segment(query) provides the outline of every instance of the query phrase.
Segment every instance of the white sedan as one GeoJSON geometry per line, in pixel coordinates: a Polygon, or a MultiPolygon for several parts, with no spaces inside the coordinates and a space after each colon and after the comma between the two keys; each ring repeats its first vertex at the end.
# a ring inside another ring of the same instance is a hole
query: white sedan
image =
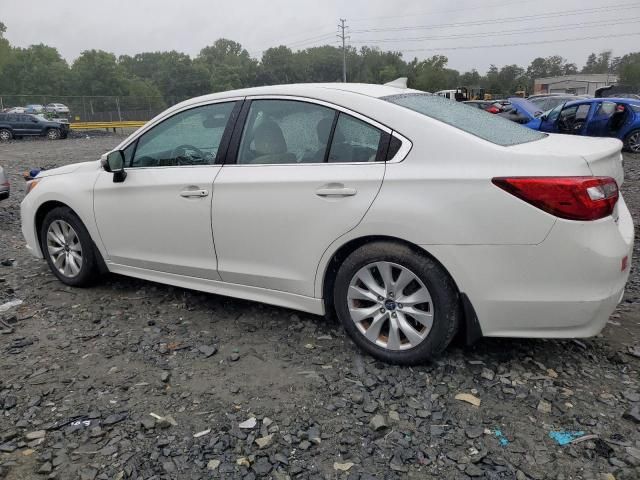
{"type": "Polygon", "coordinates": [[[85,286],[105,271],[212,293],[254,300],[322,315],[336,313],[354,342],[372,355],[389,362],[413,364],[435,357],[460,333],[470,342],[480,337],[586,337],[599,333],[622,296],[628,276],[634,235],[632,219],[618,188],[624,178],[619,140],[545,134],[438,96],[391,85],[337,84],[308,84],[262,87],[214,94],[188,100],[163,112],[100,159],[41,172],[29,185],[22,207],[22,229],[30,252],[46,259],[54,274],[67,285],[85,286]]]}

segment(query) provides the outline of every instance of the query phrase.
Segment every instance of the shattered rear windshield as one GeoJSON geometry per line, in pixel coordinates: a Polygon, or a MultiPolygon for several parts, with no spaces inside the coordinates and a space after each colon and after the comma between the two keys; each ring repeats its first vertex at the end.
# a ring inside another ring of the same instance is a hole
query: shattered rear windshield
{"type": "Polygon", "coordinates": [[[470,107],[461,103],[435,95],[418,93],[411,93],[382,97],[382,99],[417,112],[440,121],[495,144],[503,146],[510,146],[539,140],[546,137],[546,134],[528,128],[480,109],[470,107]]]}

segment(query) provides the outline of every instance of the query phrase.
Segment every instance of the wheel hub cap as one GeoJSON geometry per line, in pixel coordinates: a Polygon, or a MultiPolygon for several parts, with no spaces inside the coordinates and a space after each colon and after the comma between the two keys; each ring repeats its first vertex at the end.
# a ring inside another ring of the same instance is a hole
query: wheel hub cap
{"type": "Polygon", "coordinates": [[[396,309],[397,305],[395,301],[391,300],[386,300],[385,303],[385,308],[390,311],[394,311],[396,309]]]}
{"type": "Polygon", "coordinates": [[[347,300],[351,319],[363,336],[376,345],[389,350],[405,350],[413,348],[426,339],[432,327],[434,310],[430,292],[417,275],[405,267],[391,262],[376,262],[365,266],[354,275],[349,285],[347,300]]]}

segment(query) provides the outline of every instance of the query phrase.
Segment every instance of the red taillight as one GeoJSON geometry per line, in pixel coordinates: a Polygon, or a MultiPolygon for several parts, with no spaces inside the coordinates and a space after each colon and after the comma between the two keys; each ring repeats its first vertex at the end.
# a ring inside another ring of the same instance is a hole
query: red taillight
{"type": "Polygon", "coordinates": [[[485,110],[488,112],[494,114],[496,114],[500,112],[500,110],[499,108],[494,106],[491,106],[485,110]]]}
{"type": "Polygon", "coordinates": [[[502,177],[491,180],[495,185],[528,203],[551,214],[564,219],[586,221],[599,219],[611,215],[619,196],[617,183],[613,178],[607,177],[502,177]]]}

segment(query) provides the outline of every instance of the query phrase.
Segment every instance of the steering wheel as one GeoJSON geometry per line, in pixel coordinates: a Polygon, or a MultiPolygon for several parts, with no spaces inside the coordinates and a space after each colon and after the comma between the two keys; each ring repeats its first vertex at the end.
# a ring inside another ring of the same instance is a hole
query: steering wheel
{"type": "Polygon", "coordinates": [[[198,148],[192,145],[187,144],[183,144],[174,148],[171,153],[171,159],[175,159],[176,165],[193,165],[196,158],[198,158],[203,162],[205,158],[205,154],[198,148]],[[196,156],[191,155],[186,152],[195,152],[196,156]]]}
{"type": "Polygon", "coordinates": [[[576,120],[573,124],[571,130],[572,128],[572,133],[577,134],[580,132],[580,131],[584,126],[586,122],[583,120],[576,120]]]}
{"type": "Polygon", "coordinates": [[[572,132],[573,129],[572,124],[573,123],[568,120],[568,117],[564,117],[560,116],[558,120],[558,130],[562,132],[572,132]]]}

